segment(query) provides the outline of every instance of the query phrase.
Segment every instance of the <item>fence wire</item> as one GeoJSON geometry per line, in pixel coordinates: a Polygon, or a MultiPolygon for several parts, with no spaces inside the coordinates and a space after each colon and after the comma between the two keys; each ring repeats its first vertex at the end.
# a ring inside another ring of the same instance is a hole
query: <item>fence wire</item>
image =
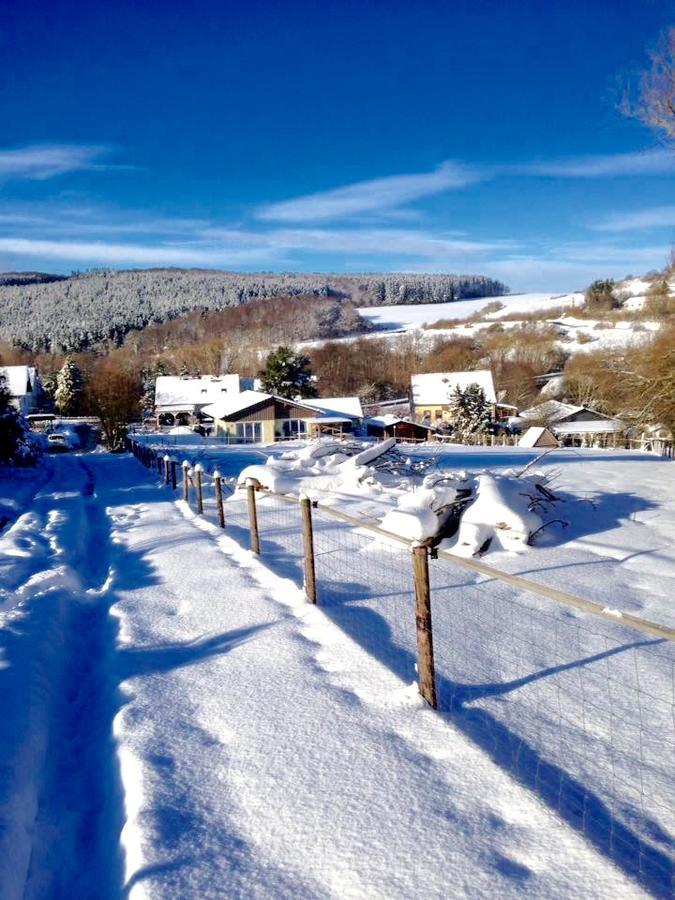
{"type": "MultiPolygon", "coordinates": [[[[592,617],[461,568],[442,558],[429,560],[436,676],[440,713],[655,896],[672,897],[675,884],[675,643],[643,634],[621,624],[592,617]]],[[[409,548],[336,518],[325,508],[312,510],[318,601],[329,617],[374,656],[407,681],[416,679],[415,597],[411,554],[409,548]]],[[[256,507],[264,563],[302,587],[303,581],[302,519],[299,503],[259,492],[256,507]]],[[[226,533],[247,548],[250,538],[246,493],[224,490],[226,533]]],[[[210,478],[204,478],[205,516],[217,523],[214,489],[210,478]]]]}

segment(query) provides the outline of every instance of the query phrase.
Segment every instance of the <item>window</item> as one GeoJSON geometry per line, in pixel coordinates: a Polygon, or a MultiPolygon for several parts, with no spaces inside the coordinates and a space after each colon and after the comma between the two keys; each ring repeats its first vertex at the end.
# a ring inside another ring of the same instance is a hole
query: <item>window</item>
{"type": "Polygon", "coordinates": [[[283,422],[282,428],[283,436],[288,438],[293,437],[307,436],[307,423],[305,420],[289,419],[283,422]]]}
{"type": "Polygon", "coordinates": [[[262,422],[242,422],[236,424],[236,435],[237,439],[243,442],[262,442],[262,422]]]}

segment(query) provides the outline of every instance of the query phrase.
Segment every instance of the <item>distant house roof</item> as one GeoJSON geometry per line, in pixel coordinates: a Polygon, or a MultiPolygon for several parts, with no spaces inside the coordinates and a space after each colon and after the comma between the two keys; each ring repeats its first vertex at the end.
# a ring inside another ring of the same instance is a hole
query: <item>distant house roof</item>
{"type": "Polygon", "coordinates": [[[0,375],[4,375],[10,395],[14,398],[24,397],[27,394],[31,393],[35,390],[37,375],[37,370],[34,366],[21,365],[16,366],[0,366],[0,375]]]}
{"type": "Polygon", "coordinates": [[[620,429],[604,429],[597,426],[605,422],[619,422],[616,419],[585,406],[577,406],[555,400],[549,400],[521,412],[520,417],[525,419],[547,421],[553,430],[558,430],[558,426],[564,423],[569,425],[568,432],[581,431],[585,429],[570,426],[577,426],[586,422],[591,426],[585,431],[623,430],[624,424],[620,423],[620,429]]]}
{"type": "Polygon", "coordinates": [[[476,370],[478,371],[417,374],[411,376],[412,400],[415,407],[424,406],[449,405],[451,395],[456,387],[465,390],[470,384],[477,384],[483,389],[486,399],[489,403],[496,403],[496,396],[491,370],[476,370]]]}
{"type": "Polygon", "coordinates": [[[240,378],[238,374],[227,374],[218,376],[185,377],[177,376],[159,376],[156,380],[155,403],[156,407],[168,411],[199,407],[217,402],[223,397],[237,396],[240,392],[240,378]]]}
{"type": "Polygon", "coordinates": [[[371,425],[384,428],[393,426],[399,423],[404,423],[429,430],[427,426],[420,426],[420,424],[409,419],[390,414],[385,414],[387,415],[368,417],[365,421],[366,425],[371,425]]]}
{"type": "Polygon", "coordinates": [[[355,397],[337,397],[304,399],[301,401],[302,405],[321,411],[332,416],[338,415],[356,419],[362,419],[364,415],[359,398],[355,397]]]}
{"type": "Polygon", "coordinates": [[[584,410],[584,406],[577,406],[552,399],[519,412],[522,418],[535,420],[539,419],[554,422],[584,410]]]}
{"type": "Polygon", "coordinates": [[[626,427],[625,423],[616,419],[604,418],[606,419],[586,420],[578,420],[553,423],[550,427],[552,432],[558,435],[570,434],[605,433],[619,433],[624,431],[626,427]]]}

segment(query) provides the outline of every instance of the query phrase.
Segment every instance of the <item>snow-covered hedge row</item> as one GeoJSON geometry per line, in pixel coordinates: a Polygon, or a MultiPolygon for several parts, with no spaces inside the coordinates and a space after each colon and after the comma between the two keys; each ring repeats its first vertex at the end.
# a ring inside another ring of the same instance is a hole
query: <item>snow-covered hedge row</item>
{"type": "Polygon", "coordinates": [[[376,521],[383,530],[411,541],[439,540],[443,548],[464,556],[476,555],[491,549],[522,551],[527,547],[533,536],[545,527],[546,513],[556,499],[546,486],[546,478],[541,474],[510,471],[501,474],[462,471],[446,472],[428,471],[434,466],[407,457],[392,439],[373,446],[323,441],[270,458],[264,464],[248,466],[240,472],[239,481],[254,480],[269,491],[295,495],[306,494],[326,505],[347,508],[351,514],[376,521]]]}

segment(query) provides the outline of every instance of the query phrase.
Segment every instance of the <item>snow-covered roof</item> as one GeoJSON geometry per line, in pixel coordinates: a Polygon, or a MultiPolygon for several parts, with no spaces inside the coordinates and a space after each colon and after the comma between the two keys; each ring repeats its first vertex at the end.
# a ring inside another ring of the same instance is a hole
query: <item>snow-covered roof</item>
{"type": "Polygon", "coordinates": [[[203,407],[202,412],[210,416],[215,419],[223,419],[241,412],[248,408],[270,399],[274,395],[252,390],[246,390],[238,394],[230,396],[223,396],[216,402],[203,407]]]}
{"type": "Polygon", "coordinates": [[[520,412],[521,417],[527,419],[545,419],[552,422],[560,420],[583,410],[584,406],[578,406],[551,399],[520,412]]]}
{"type": "Polygon", "coordinates": [[[24,365],[18,365],[16,366],[0,366],[0,374],[5,376],[7,386],[11,396],[16,398],[24,396],[29,393],[34,389],[37,371],[35,367],[24,365]]]}
{"type": "Polygon", "coordinates": [[[403,423],[422,428],[427,428],[427,426],[422,425],[409,419],[391,414],[385,414],[387,415],[368,417],[365,421],[367,425],[373,425],[379,427],[386,428],[399,423],[403,423]]]}
{"type": "Polygon", "coordinates": [[[359,398],[355,396],[353,397],[336,397],[305,399],[299,402],[303,405],[315,409],[323,411],[329,415],[341,415],[351,418],[363,418],[363,412],[359,398]]]}
{"type": "Polygon", "coordinates": [[[521,437],[518,443],[519,446],[532,448],[539,447],[546,447],[557,446],[558,442],[554,435],[545,427],[530,426],[527,430],[521,437]]]}
{"type": "Polygon", "coordinates": [[[447,405],[450,401],[451,394],[457,387],[464,391],[470,384],[477,384],[483,389],[487,402],[496,403],[496,397],[491,370],[478,370],[478,371],[417,374],[411,376],[412,398],[414,406],[435,405],[447,405]]]}
{"type": "Polygon", "coordinates": [[[190,407],[201,407],[207,404],[212,404],[224,397],[237,396],[240,391],[240,379],[238,374],[228,374],[217,376],[186,377],[176,376],[159,376],[156,380],[156,387],[155,404],[157,408],[168,410],[190,407]]]}
{"type": "Polygon", "coordinates": [[[626,428],[625,423],[619,420],[606,418],[608,419],[590,420],[577,420],[570,422],[561,422],[550,425],[550,429],[556,434],[595,433],[604,433],[623,432],[626,428]]]}

